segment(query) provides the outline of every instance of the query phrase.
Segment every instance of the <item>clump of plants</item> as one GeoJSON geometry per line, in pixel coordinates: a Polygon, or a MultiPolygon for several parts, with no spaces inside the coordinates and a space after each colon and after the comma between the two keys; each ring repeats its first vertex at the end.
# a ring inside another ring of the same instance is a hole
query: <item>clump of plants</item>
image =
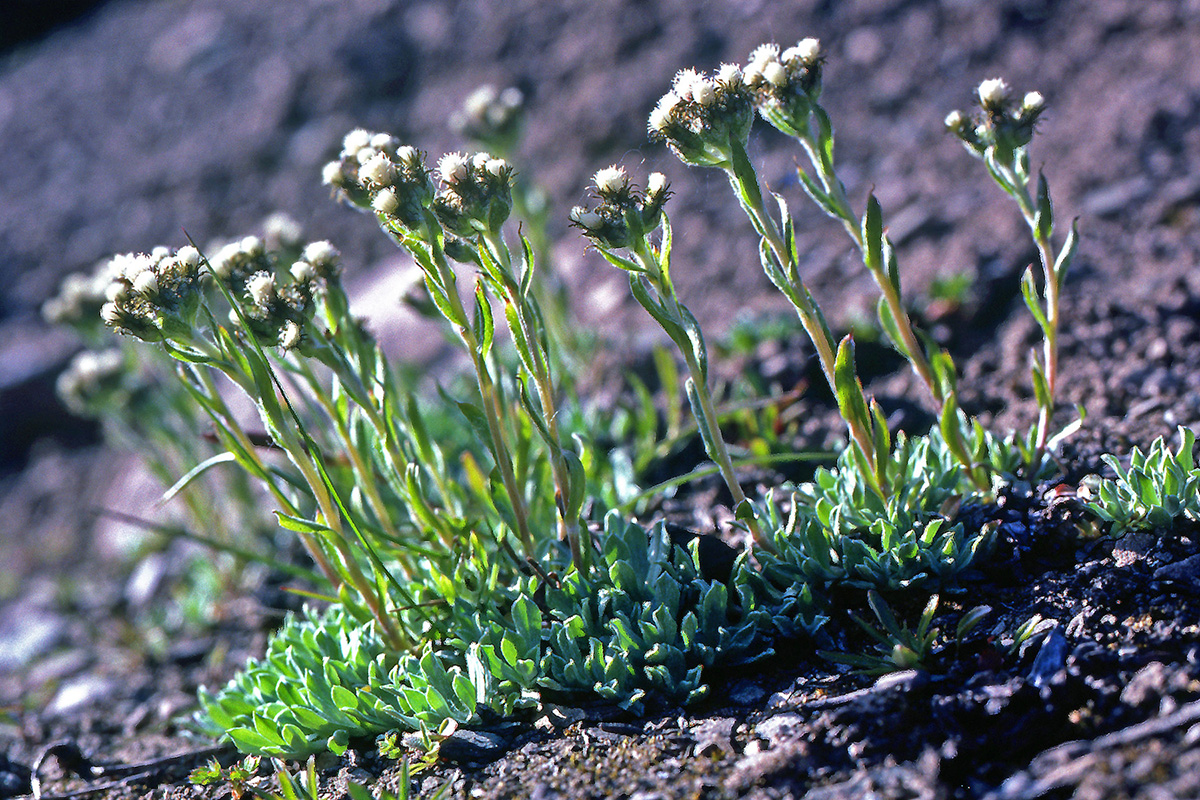
{"type": "MultiPolygon", "coordinates": [[[[683,364],[682,387],[704,450],[726,487],[745,546],[737,548],[660,523],[647,526],[628,516],[628,499],[640,496],[646,436],[611,447],[618,414],[599,412],[578,397],[569,368],[590,344],[571,330],[560,282],[546,273],[536,197],[503,154],[515,134],[513,95],[493,92],[473,98],[461,127],[493,150],[429,157],[386,133],[352,130],[322,176],[339,198],[373,217],[421,270],[426,309],[465,354],[469,375],[433,390],[387,359],[352,309],[342,282],[343,256],[327,241],[288,244],[251,236],[206,253],[193,245],[117,257],[106,268],[102,301],[92,310],[106,325],[170,360],[189,413],[207,416],[219,447],[192,470],[236,466],[274,507],[277,524],[300,542],[328,599],[324,608],[289,618],[267,649],[227,686],[201,693],[200,728],[248,753],[296,758],[325,749],[341,753],[352,739],[398,731],[429,750],[452,728],[561,701],[603,699],[635,712],[659,703],[690,703],[707,695],[706,669],[762,659],[783,639],[826,645],[837,598],[857,591],[884,627],[879,653],[858,658],[872,670],[923,663],[939,635],[933,598],[913,630],[896,621],[883,597],[908,592],[937,593],[987,554],[992,529],[971,529],[956,514],[963,502],[986,503],[1018,476],[1029,482],[1051,475],[1060,292],[1075,250],[1075,228],[1059,246],[1047,181],[1031,175],[1028,148],[1045,102],[1036,92],[1014,101],[1002,80],[982,83],[977,113],[952,113],[945,124],[1019,205],[1040,254],[1042,271],[1025,273],[1021,291],[1045,338],[1030,370],[1040,418],[1030,433],[1000,438],[969,417],[958,404],[956,365],[910,319],[883,210],[873,195],[856,211],[836,171],[833,125],[820,102],[824,58],[815,38],[790,48],[762,45],[744,65],[724,64],[713,74],[682,70],[649,117],[649,133],[689,165],[723,170],[759,241],[762,269],[795,308],[846,425],[848,443],[833,465],[799,486],[782,483],[763,495],[747,492],[737,466],[755,457],[726,438],[705,335],[672,282],[671,189],[660,172],[639,183],[618,165],[596,172],[591,201],[570,211],[570,220],[603,257],[628,274],[631,293],[671,339],[683,364]],[[854,337],[836,337],[803,278],[792,210],[784,197],[764,190],[746,148],[756,116],[797,141],[808,164],[797,171],[808,199],[843,226],[878,285],[881,328],[918,377],[939,424],[926,436],[894,433],[857,375],[854,337]],[[249,397],[258,412],[255,429],[232,410],[230,389],[249,397]]],[[[956,627],[961,634],[982,615],[974,609],[956,627]]]]}

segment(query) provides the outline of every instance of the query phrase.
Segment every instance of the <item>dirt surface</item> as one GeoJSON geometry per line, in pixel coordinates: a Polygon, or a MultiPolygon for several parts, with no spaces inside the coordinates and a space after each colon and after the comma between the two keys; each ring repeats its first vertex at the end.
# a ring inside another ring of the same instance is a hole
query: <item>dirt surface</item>
{"type": "MultiPolygon", "coordinates": [[[[0,54],[0,432],[0,741],[0,789],[28,787],[27,767],[53,742],[69,741],[98,763],[133,765],[207,746],[181,737],[177,722],[201,683],[217,684],[257,651],[292,600],[270,585],[222,605],[216,626],[174,637],[152,609],[168,598],[179,563],[128,564],[129,529],[95,521],[89,510],[155,496],[127,475],[127,458],[97,449],[95,429],[68,417],[52,398],[53,379],[77,344],[40,323],[35,311],[61,278],[117,251],[242,233],[283,209],[359,263],[358,291],[376,294],[402,261],[370,221],[332,203],[316,177],[347,129],[359,125],[395,131],[434,154],[463,146],[446,127],[448,115],[479,82],[520,85],[531,101],[522,167],[565,209],[581,199],[590,173],[618,159],[636,174],[662,169],[672,181],[679,291],[708,329],[721,331],[743,310],[781,309],[760,273],[749,228],[719,175],[687,170],[644,136],[644,119],[677,68],[744,60],[755,44],[819,36],[828,54],[824,101],[838,130],[838,158],[852,203],[874,188],[885,209],[910,297],[936,277],[966,272],[974,282],[963,306],[926,308],[932,331],[960,360],[964,405],[1000,429],[1027,427],[1034,415],[1025,360],[1037,334],[1017,295],[1017,276],[1034,255],[1015,210],[940,125],[947,110],[966,106],[978,80],[1003,74],[1017,90],[1040,89],[1050,105],[1033,154],[1048,176],[1060,218],[1080,217],[1084,239],[1064,304],[1062,423],[1082,403],[1088,422],[1064,452],[1065,486],[1099,466],[1096,458],[1200,422],[1200,53],[1200,5],[1192,0],[999,0],[678,3],[386,2],[244,4],[226,0],[111,0],[0,54]]],[[[933,669],[872,681],[833,670],[805,645],[786,648],[754,675],[713,675],[718,703],[631,720],[597,708],[457,734],[438,767],[420,776],[429,790],[448,781],[455,796],[559,798],[1198,797],[1200,539],[1193,529],[1123,540],[1076,538],[1077,509],[1042,492],[1004,510],[1013,557],[978,575],[943,603],[993,606],[986,630],[1039,613],[1059,625],[1016,653],[981,635],[970,648],[940,654],[933,669]]],[[[836,226],[809,209],[798,214],[805,273],[822,303],[843,326],[869,309],[871,285],[836,226]]],[[[584,321],[604,320],[618,350],[649,339],[619,279],[564,226],[556,253],[584,321]]],[[[126,782],[122,772],[59,781],[53,762],[43,770],[53,793],[116,782],[106,796],[228,796],[188,787],[178,763],[126,782]]],[[[750,151],[765,178],[803,208],[791,170],[797,154],[781,137],[759,132],[750,151]]],[[[912,376],[884,363],[869,387],[904,425],[921,425],[912,376]]],[[[330,787],[397,771],[368,744],[321,765],[330,787]]],[[[765,347],[746,365],[792,385],[812,369],[798,344],[765,347]]],[[[817,394],[804,398],[806,446],[820,445],[835,425],[817,394]]],[[[376,317],[393,352],[438,357],[376,317]]]]}

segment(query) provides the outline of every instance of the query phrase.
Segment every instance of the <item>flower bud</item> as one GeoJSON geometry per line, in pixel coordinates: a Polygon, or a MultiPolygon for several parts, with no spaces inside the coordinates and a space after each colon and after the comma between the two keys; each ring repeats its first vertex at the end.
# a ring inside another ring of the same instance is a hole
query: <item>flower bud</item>
{"type": "Polygon", "coordinates": [[[255,236],[245,236],[239,243],[239,249],[249,257],[257,257],[264,254],[264,246],[262,240],[255,236]]]}
{"type": "Polygon", "coordinates": [[[115,302],[110,301],[105,303],[101,308],[100,315],[103,321],[110,326],[114,326],[118,324],[122,316],[120,310],[115,302]]]}
{"type": "Polygon", "coordinates": [[[818,39],[809,37],[802,40],[782,54],[782,60],[787,61],[795,60],[804,65],[810,65],[816,62],[820,56],[820,44],[818,39]]]}
{"type": "Polygon", "coordinates": [[[982,81],[977,90],[978,96],[981,104],[985,109],[992,110],[1000,108],[1007,99],[1010,91],[1006,82],[1001,77],[982,81]]]}
{"type": "Polygon", "coordinates": [[[648,177],[646,191],[647,195],[657,195],[667,190],[668,185],[666,176],[660,172],[654,172],[648,177]]]}
{"type": "Polygon", "coordinates": [[[359,176],[364,185],[369,184],[376,186],[389,186],[395,181],[397,173],[395,166],[387,156],[382,153],[377,153],[364,164],[359,171],[359,176]]]}
{"type": "Polygon", "coordinates": [[[177,252],[176,257],[183,266],[188,269],[194,269],[198,267],[201,261],[201,257],[199,252],[196,248],[189,245],[181,248],[177,252]]]}
{"type": "Polygon", "coordinates": [[[1032,91],[1026,94],[1022,101],[1022,110],[1031,113],[1036,113],[1044,109],[1045,101],[1043,96],[1040,92],[1032,91]]]}
{"type": "Polygon", "coordinates": [[[588,231],[594,231],[602,227],[604,223],[602,217],[594,211],[589,210],[581,206],[575,206],[570,213],[570,220],[577,225],[588,231]]]}
{"type": "Polygon", "coordinates": [[[350,181],[344,169],[341,161],[333,161],[326,163],[322,169],[322,184],[335,187],[343,187],[350,181]]]}
{"type": "Polygon", "coordinates": [[[788,77],[787,72],[784,66],[777,61],[773,61],[764,65],[762,71],[763,78],[772,86],[776,88],[782,88],[787,85],[788,77]]]}
{"type": "Polygon", "coordinates": [[[391,187],[385,187],[378,192],[372,202],[372,207],[376,212],[387,215],[393,215],[399,208],[400,204],[396,191],[391,187]]]}
{"type": "Polygon", "coordinates": [[[600,170],[596,172],[593,179],[597,192],[602,195],[616,194],[628,188],[629,182],[624,169],[615,165],[600,170]]]}
{"type": "Polygon", "coordinates": [[[153,269],[146,269],[138,274],[133,281],[132,284],[134,291],[143,295],[152,295],[157,294],[159,287],[157,277],[153,269]]]}
{"type": "Polygon", "coordinates": [[[451,184],[467,179],[470,173],[470,163],[468,157],[461,153],[456,152],[444,154],[438,163],[438,173],[444,182],[451,184]]]}
{"type": "Polygon", "coordinates": [[[343,151],[346,156],[355,156],[362,149],[370,146],[372,134],[364,129],[359,128],[351,131],[344,136],[343,143],[343,151]]]}
{"type": "Polygon", "coordinates": [[[337,249],[327,239],[308,243],[303,252],[303,260],[318,268],[328,266],[336,262],[340,255],[337,249]]]}
{"type": "Polygon", "coordinates": [[[312,280],[316,277],[316,272],[314,266],[307,261],[301,260],[293,263],[289,270],[295,282],[306,283],[312,280]]]}
{"type": "Polygon", "coordinates": [[[299,324],[293,320],[289,320],[284,324],[279,333],[279,346],[285,351],[290,350],[297,346],[300,342],[302,337],[302,330],[299,324]]]}
{"type": "Polygon", "coordinates": [[[276,296],[274,276],[264,271],[260,271],[251,276],[246,283],[246,291],[253,303],[261,307],[266,306],[272,302],[276,296]]]}

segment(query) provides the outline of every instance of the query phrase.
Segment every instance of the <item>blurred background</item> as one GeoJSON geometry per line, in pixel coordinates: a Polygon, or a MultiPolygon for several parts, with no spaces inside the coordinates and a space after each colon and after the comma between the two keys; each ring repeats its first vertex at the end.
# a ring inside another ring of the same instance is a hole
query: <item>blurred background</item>
{"type": "MultiPolygon", "coordinates": [[[[0,548],[0,601],[18,595],[23,575],[113,555],[112,541],[92,538],[88,511],[130,495],[125,456],[102,450],[94,424],[72,417],[54,397],[53,383],[79,345],[71,334],[43,323],[38,309],[68,273],[87,271],[111,253],[215,240],[257,231],[268,213],[283,211],[302,224],[307,238],[329,238],[344,253],[349,284],[390,349],[401,356],[435,361],[441,352],[393,318],[406,262],[370,219],[332,202],[319,171],[354,126],[393,132],[432,156],[466,146],[447,123],[472,90],[485,83],[522,90],[528,111],[517,169],[550,196],[554,262],[570,287],[581,324],[600,325],[619,346],[633,346],[648,326],[625,298],[624,280],[565,225],[569,206],[584,201],[591,173],[617,161],[643,183],[649,171],[665,171],[676,195],[667,208],[677,228],[676,282],[704,326],[719,332],[748,310],[782,308],[762,276],[751,231],[720,174],[686,169],[666,150],[645,140],[645,118],[679,68],[715,69],[723,60],[743,63],[757,44],[820,37],[827,59],[824,101],[837,129],[841,175],[857,208],[872,188],[882,201],[910,294],[933,281],[961,274],[983,287],[992,274],[1017,274],[1032,257],[1015,210],[941,126],[947,111],[968,106],[979,80],[1003,75],[1017,92],[1039,89],[1049,102],[1034,157],[1047,173],[1061,217],[1083,216],[1086,236],[1077,272],[1092,290],[1154,295],[1197,266],[1200,190],[1200,2],[1192,0],[731,0],[725,2],[609,0],[550,2],[543,0],[106,0],[11,0],[0,5],[0,548]]],[[[806,275],[829,315],[844,323],[866,312],[869,280],[836,226],[804,203],[793,173],[798,154],[783,138],[758,126],[750,149],[764,179],[794,202],[806,275]]]]}

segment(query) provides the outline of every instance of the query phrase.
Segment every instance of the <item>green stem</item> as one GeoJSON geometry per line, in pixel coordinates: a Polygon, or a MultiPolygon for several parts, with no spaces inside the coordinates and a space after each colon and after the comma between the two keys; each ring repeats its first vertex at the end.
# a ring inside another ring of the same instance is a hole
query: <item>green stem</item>
{"type": "MultiPolygon", "coordinates": [[[[718,469],[731,494],[735,509],[748,501],[740,485],[720,427],[706,376],[692,348],[678,342],[701,407],[693,409],[697,417],[697,422],[706,431],[705,442],[711,444],[709,455],[718,469]]],[[[685,316],[671,280],[664,272],[658,259],[652,252],[648,241],[643,238],[635,242],[634,253],[645,270],[663,306],[675,324],[681,329],[686,329],[685,316]]],[[[756,518],[752,517],[748,520],[748,526],[756,544],[774,553],[774,546],[763,533],[756,518]]]]}
{"type": "Polygon", "coordinates": [[[528,298],[521,296],[519,283],[512,271],[511,252],[498,233],[490,232],[483,235],[485,244],[501,267],[504,275],[503,288],[507,300],[515,310],[521,335],[529,348],[532,364],[531,376],[538,392],[544,422],[549,433],[548,449],[550,453],[551,467],[556,487],[559,535],[569,543],[573,561],[583,573],[591,567],[590,543],[581,535],[578,519],[567,519],[566,504],[570,493],[571,483],[557,418],[557,405],[554,394],[554,385],[549,356],[544,350],[531,318],[528,298]]]}
{"type": "MultiPolygon", "coordinates": [[[[527,507],[514,475],[511,451],[501,421],[503,413],[486,359],[480,351],[480,345],[469,325],[449,320],[471,358],[492,445],[493,454],[505,491],[512,505],[519,538],[527,558],[536,560],[537,554],[536,542],[529,527],[527,507]]],[[[426,212],[424,223],[425,240],[431,247],[432,263],[437,272],[436,279],[445,290],[444,294],[453,314],[465,323],[469,318],[456,288],[456,277],[441,246],[441,230],[431,212],[426,212]]]]}

